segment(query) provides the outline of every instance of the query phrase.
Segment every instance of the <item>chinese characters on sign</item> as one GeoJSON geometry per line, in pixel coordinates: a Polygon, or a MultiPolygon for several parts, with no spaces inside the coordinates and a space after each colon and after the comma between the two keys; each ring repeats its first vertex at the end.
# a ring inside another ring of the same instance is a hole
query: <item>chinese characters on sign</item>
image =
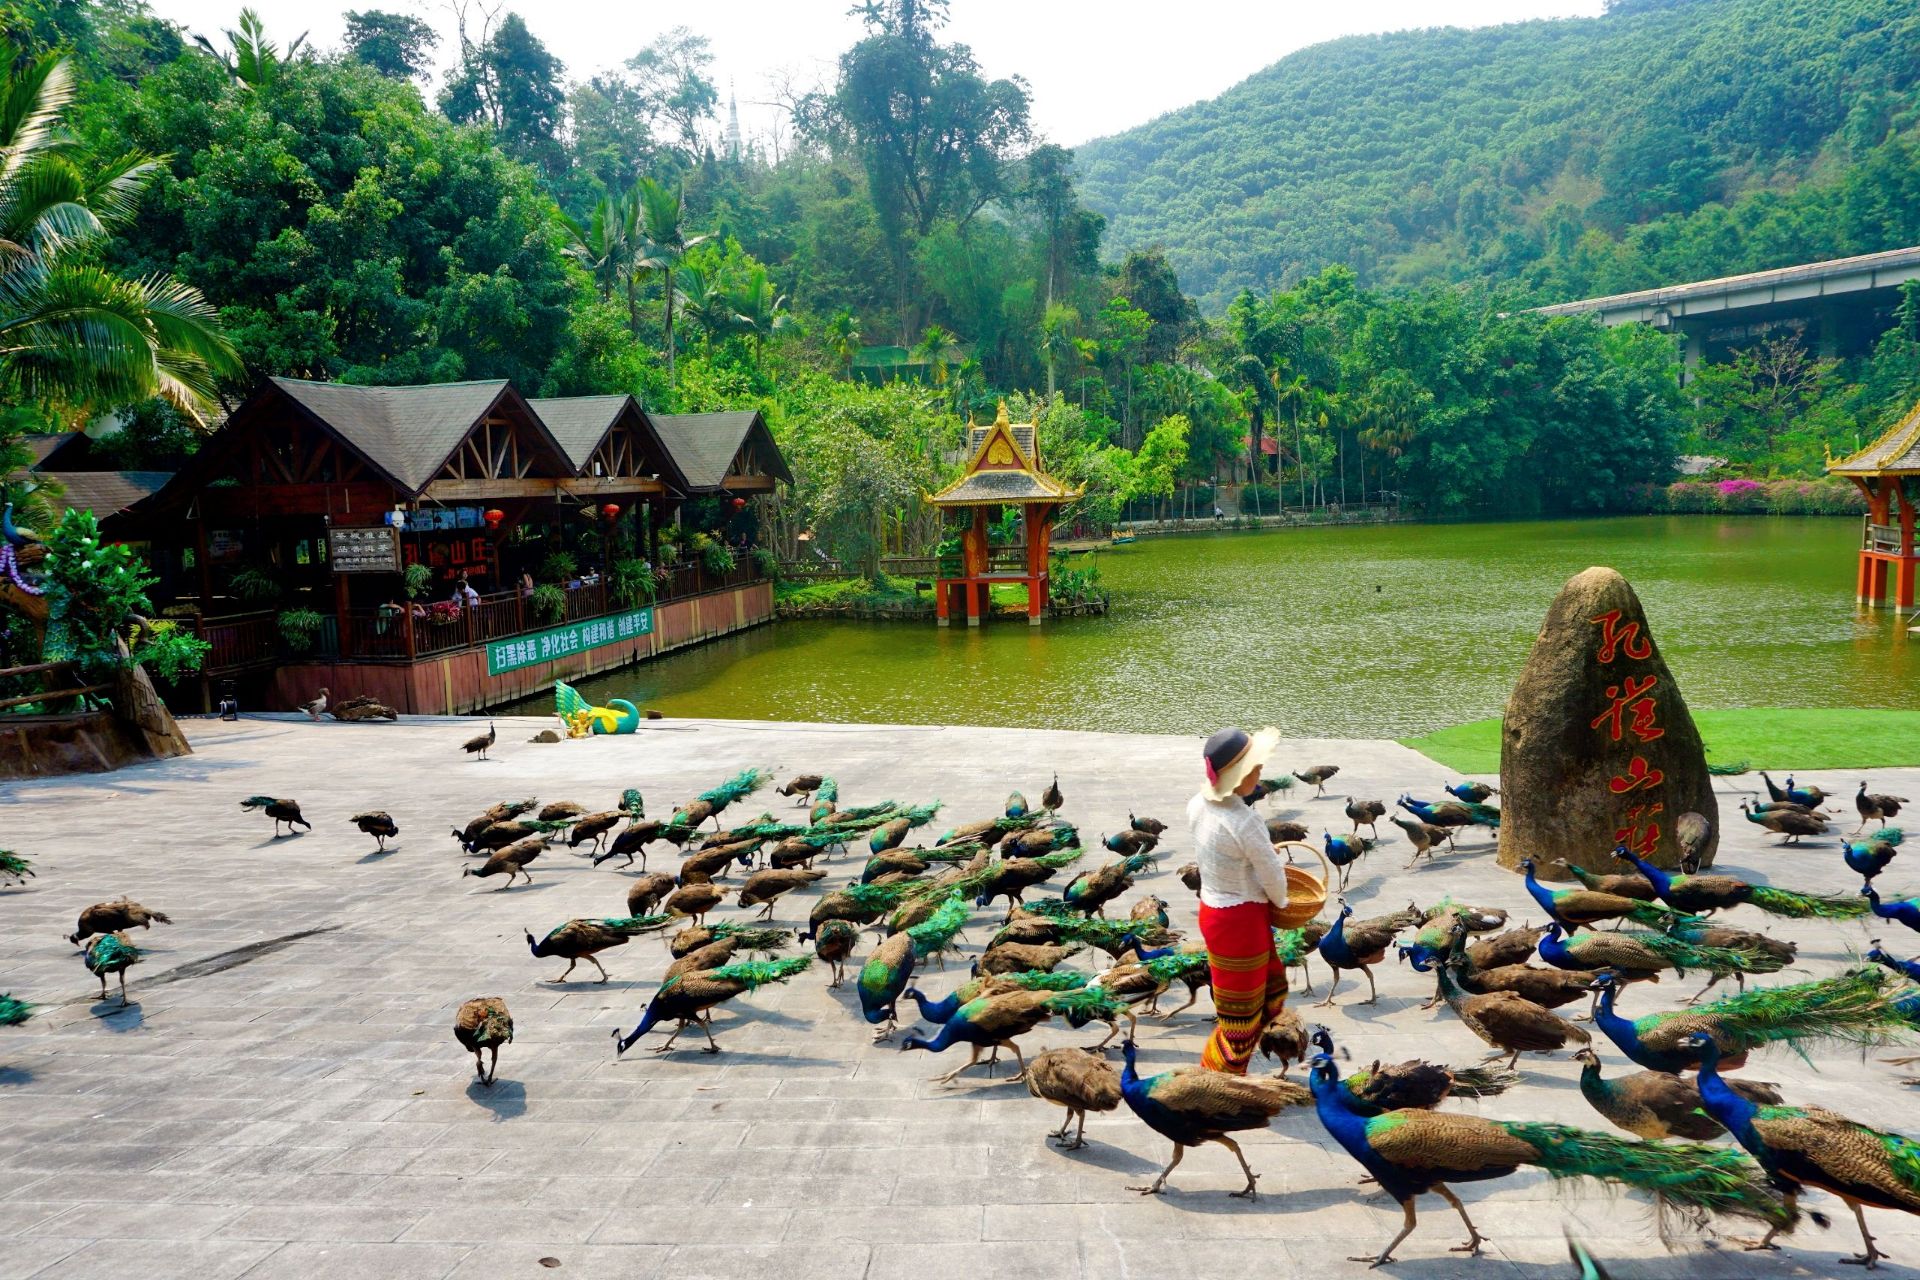
{"type": "Polygon", "coordinates": [[[328,531],[329,558],[335,573],[396,572],[401,568],[398,530],[384,525],[367,527],[331,527],[328,531]]]}
{"type": "MultiPolygon", "coordinates": [[[[1613,744],[1631,737],[1632,745],[1653,742],[1666,734],[1658,724],[1658,706],[1652,694],[1660,678],[1650,673],[1640,678],[1625,674],[1619,683],[1609,684],[1604,693],[1610,704],[1589,722],[1589,728],[1605,733],[1613,744]]],[[[1621,626],[1622,610],[1616,609],[1589,619],[1590,624],[1602,628],[1594,660],[1602,666],[1611,665],[1621,654],[1636,661],[1651,658],[1654,648],[1636,621],[1621,626]]],[[[1661,841],[1662,829],[1657,817],[1665,811],[1664,803],[1644,801],[1628,809],[1612,833],[1615,844],[1626,846],[1641,858],[1652,859],[1661,841]]],[[[1632,755],[1623,773],[1609,779],[1608,792],[1618,797],[1655,789],[1665,781],[1665,774],[1637,752],[1632,755]]]]}
{"type": "Polygon", "coordinates": [[[611,616],[579,622],[537,633],[489,643],[487,649],[488,674],[492,676],[557,659],[605,645],[637,639],[653,632],[653,609],[645,608],[611,616]]]}

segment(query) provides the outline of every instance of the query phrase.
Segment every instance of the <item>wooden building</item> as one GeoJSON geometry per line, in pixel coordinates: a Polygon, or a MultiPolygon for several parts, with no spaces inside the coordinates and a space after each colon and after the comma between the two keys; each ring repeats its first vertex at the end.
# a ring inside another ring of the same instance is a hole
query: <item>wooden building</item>
{"type": "Polygon", "coordinates": [[[967,520],[961,531],[961,549],[957,564],[943,565],[935,583],[937,622],[946,627],[957,611],[971,628],[991,613],[991,588],[998,583],[1019,583],[1025,587],[1028,625],[1040,625],[1047,605],[1052,525],[1059,506],[1081,494],[1045,472],[1038,456],[1035,427],[1031,424],[1010,424],[1004,402],[993,425],[969,428],[969,460],[959,478],[926,499],[932,506],[959,511],[967,520]],[[1019,566],[999,567],[994,565],[989,528],[1000,511],[1008,507],[1020,508],[1024,530],[1024,555],[1019,566]]]}
{"type": "Polygon", "coordinates": [[[1863,449],[1841,460],[1828,459],[1828,473],[1851,480],[1866,497],[1868,508],[1857,565],[1856,600],[1872,606],[1890,605],[1909,610],[1916,603],[1916,574],[1920,567],[1920,556],[1916,556],[1916,502],[1920,502],[1920,404],[1898,423],[1863,449]]]}
{"type": "Polygon", "coordinates": [[[540,692],[556,678],[577,677],[771,617],[771,588],[742,553],[733,572],[716,574],[663,559],[660,535],[689,499],[766,493],[790,474],[758,413],[652,418],[628,395],[529,400],[505,380],[395,387],[366,387],[275,378],[260,384],[183,469],[114,524],[115,536],[146,540],[163,563],[174,545],[176,594],[197,608],[196,626],[214,646],[205,681],[241,680],[247,706],[291,707],[327,686],[337,697],[368,693],[405,712],[466,712],[540,692]],[[553,551],[587,543],[600,546],[564,584],[565,617],[556,617],[521,585],[553,551]],[[605,569],[617,530],[657,572],[654,597],[615,598],[605,569]],[[272,608],[248,607],[262,574],[281,591],[272,608]],[[286,624],[290,609],[320,623],[306,642],[286,624]],[[428,588],[409,598],[407,569],[425,565],[428,588]]]}

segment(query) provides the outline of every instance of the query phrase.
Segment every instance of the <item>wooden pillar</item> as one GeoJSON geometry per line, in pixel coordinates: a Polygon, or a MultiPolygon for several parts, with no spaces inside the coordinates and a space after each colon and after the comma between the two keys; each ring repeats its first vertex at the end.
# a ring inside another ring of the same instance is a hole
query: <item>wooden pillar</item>
{"type": "Polygon", "coordinates": [[[1029,626],[1039,626],[1043,620],[1047,594],[1047,568],[1050,539],[1050,509],[1044,504],[1027,504],[1024,513],[1024,522],[1027,545],[1026,559],[1029,626]]]}
{"type": "Polygon", "coordinates": [[[339,658],[346,658],[351,656],[350,634],[348,624],[348,617],[350,597],[347,575],[336,572],[333,574],[335,589],[335,600],[337,635],[337,650],[339,658]]]}

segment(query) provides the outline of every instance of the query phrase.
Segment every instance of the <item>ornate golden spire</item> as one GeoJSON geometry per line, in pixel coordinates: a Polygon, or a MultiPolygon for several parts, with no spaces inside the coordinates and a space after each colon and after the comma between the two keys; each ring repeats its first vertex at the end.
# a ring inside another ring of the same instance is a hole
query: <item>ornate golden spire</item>
{"type": "Polygon", "coordinates": [[[998,410],[995,425],[1000,426],[1008,426],[1010,423],[1007,405],[1003,398],[998,405],[998,410]]]}

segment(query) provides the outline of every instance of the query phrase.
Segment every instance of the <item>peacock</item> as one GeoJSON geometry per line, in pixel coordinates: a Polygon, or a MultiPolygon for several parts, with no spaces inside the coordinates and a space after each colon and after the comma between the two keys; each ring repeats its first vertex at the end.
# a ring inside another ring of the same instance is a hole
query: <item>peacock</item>
{"type": "Polygon", "coordinates": [[[75,932],[67,937],[68,942],[77,945],[93,935],[121,932],[136,926],[149,929],[152,923],[172,924],[170,917],[161,912],[151,910],[128,898],[124,897],[113,901],[95,904],[83,910],[78,917],[75,932]]]}
{"type": "Polygon", "coordinates": [[[1566,870],[1587,889],[1645,902],[1655,902],[1659,899],[1651,883],[1637,872],[1604,874],[1591,871],[1574,864],[1567,864],[1566,870]]]}
{"type": "Polygon", "coordinates": [[[1128,820],[1130,828],[1150,835],[1157,836],[1163,835],[1167,829],[1167,824],[1155,818],[1149,817],[1140,817],[1130,812],[1128,820]]]}
{"type": "Polygon", "coordinates": [[[1013,990],[1038,990],[1062,992],[1084,988],[1094,975],[1075,971],[1056,972],[1035,970],[980,976],[975,964],[976,975],[940,1001],[931,1000],[916,988],[910,987],[903,993],[916,1002],[922,1020],[943,1025],[964,1005],[981,997],[1013,990]]]}
{"type": "MultiPolygon", "coordinates": [[[[1721,1049],[1710,1035],[1691,1036],[1689,1046],[1699,1057],[1698,1089],[1705,1108],[1761,1166],[1791,1212],[1800,1194],[1809,1187],[1827,1191],[1847,1203],[1854,1213],[1866,1251],[1841,1261],[1872,1269],[1882,1256],[1865,1224],[1864,1206],[1920,1215],[1920,1143],[1905,1136],[1876,1129],[1822,1108],[1761,1104],[1745,1096],[1720,1075],[1721,1049]]],[[[1792,1224],[1775,1222],[1753,1248],[1774,1248],[1773,1239],[1792,1224]]]]}
{"type": "Polygon", "coordinates": [[[292,835],[296,824],[311,831],[311,823],[304,819],[298,801],[261,795],[255,795],[240,801],[241,809],[263,811],[274,820],[274,838],[279,838],[281,825],[286,824],[288,835],[292,835]]]}
{"type": "Polygon", "coordinates": [[[1841,841],[1843,861],[1848,868],[1869,882],[1885,870],[1896,855],[1898,846],[1903,842],[1904,834],[1900,828],[1889,827],[1876,830],[1865,842],[1841,841]]]}
{"type": "Polygon", "coordinates": [[[643,797],[639,788],[627,788],[622,791],[616,808],[628,816],[630,823],[637,823],[646,817],[643,797]]]}
{"type": "MultiPolygon", "coordinates": [[[[1722,976],[1745,970],[1745,954],[1727,949],[1695,945],[1663,933],[1634,930],[1568,936],[1562,926],[1553,922],[1537,945],[1542,960],[1557,968],[1576,971],[1609,970],[1622,982],[1656,981],[1668,969],[1683,977],[1690,968],[1722,976]]],[[[1597,1008],[1598,991],[1593,998],[1597,1008]]]]}
{"type": "Polygon", "coordinates": [[[1443,790],[1459,802],[1470,804],[1483,804],[1493,796],[1499,794],[1498,789],[1484,783],[1469,781],[1460,783],[1444,785],[1443,790]]]}
{"type": "Polygon", "coordinates": [[[1050,971],[1084,949],[1079,944],[1024,944],[1008,942],[989,948],[980,957],[978,962],[982,973],[997,974],[1037,969],[1050,971]]]}
{"type": "Polygon", "coordinates": [[[873,952],[859,974],[856,983],[864,1018],[869,1024],[880,1028],[874,1038],[876,1043],[890,1039],[896,1024],[896,1004],[911,980],[916,960],[914,943],[910,933],[903,932],[890,935],[873,952]]]}
{"type": "Polygon", "coordinates": [[[108,933],[95,938],[83,952],[84,965],[89,972],[99,978],[101,986],[100,999],[104,1001],[107,995],[107,975],[118,974],[121,1002],[123,1007],[129,1003],[125,974],[127,969],[142,960],[142,952],[119,933],[108,933]]]}
{"type": "Polygon", "coordinates": [[[956,893],[937,905],[925,920],[905,930],[912,942],[916,960],[939,957],[951,947],[970,917],[970,910],[964,897],[956,893]]]}
{"type": "MultiPolygon", "coordinates": [[[[1689,916],[1679,916],[1666,926],[1666,933],[1694,945],[1727,949],[1744,954],[1743,967],[1732,972],[1739,990],[1744,991],[1747,976],[1778,972],[1793,962],[1797,955],[1797,943],[1779,941],[1767,935],[1689,916]]],[[[1687,1003],[1695,1003],[1728,975],[1716,972],[1707,985],[1687,1003]]]]}
{"type": "Polygon", "coordinates": [[[1690,875],[1698,871],[1706,852],[1708,844],[1713,837],[1714,825],[1702,814],[1690,811],[1682,813],[1674,822],[1674,836],[1679,848],[1679,868],[1690,875]]]}
{"type": "Polygon", "coordinates": [[[1753,808],[1743,800],[1740,807],[1748,821],[1788,838],[1782,844],[1795,844],[1801,836],[1815,836],[1825,834],[1829,828],[1824,818],[1817,814],[1802,811],[1795,808],[1773,808],[1763,812],[1753,808]]]}
{"type": "Polygon", "coordinates": [[[1059,786],[1057,772],[1052,777],[1050,783],[1043,791],[1041,799],[1041,804],[1044,811],[1051,813],[1061,808],[1064,802],[1063,794],[1059,786]]]}
{"type": "Polygon", "coordinates": [[[1311,1095],[1301,1086],[1279,1078],[1262,1079],[1188,1066],[1146,1077],[1138,1075],[1136,1042],[1130,1037],[1122,1045],[1125,1063],[1121,1078],[1122,1099],[1141,1121],[1174,1144],[1172,1159],[1150,1185],[1129,1188],[1149,1195],[1162,1193],[1169,1175],[1180,1163],[1187,1148],[1213,1142],[1226,1146],[1236,1157],[1247,1179],[1244,1189],[1230,1194],[1236,1198],[1254,1199],[1257,1179],[1232,1133],[1266,1128],[1272,1118],[1288,1107],[1306,1104],[1311,1095]]]}
{"type": "Polygon", "coordinates": [[[1352,867],[1367,852],[1376,846],[1377,842],[1357,835],[1337,836],[1323,831],[1323,844],[1328,861],[1339,870],[1338,889],[1345,890],[1352,867]]]}
{"type": "Polygon", "coordinates": [[[1497,808],[1480,803],[1455,800],[1432,802],[1418,800],[1404,793],[1395,801],[1398,805],[1426,823],[1448,828],[1482,825],[1497,829],[1500,823],[1500,812],[1497,808]]]}
{"type": "MultiPolygon", "coordinates": [[[[1520,1081],[1518,1072],[1494,1067],[1451,1068],[1416,1059],[1384,1066],[1379,1061],[1338,1081],[1338,1087],[1345,1091],[1347,1105],[1366,1117],[1401,1108],[1434,1109],[1455,1093],[1463,1097],[1487,1097],[1500,1095],[1520,1081]]],[[[1318,1052],[1329,1055],[1336,1053],[1329,1028],[1315,1025],[1307,1038],[1318,1052]]],[[[1263,1032],[1262,1050],[1268,1046],[1263,1032]]]]}
{"type": "Polygon", "coordinates": [[[700,1024],[708,1039],[707,1053],[721,1052],[712,1034],[710,1010],[720,1004],[769,983],[783,983],[810,966],[813,957],[804,955],[777,960],[745,962],[682,975],[667,981],[655,992],[635,1029],[624,1037],[614,1030],[617,1057],[662,1020],[673,1019],[679,1023],[675,1031],[655,1052],[667,1052],[679,1035],[690,1025],[700,1024]]]}
{"type": "Polygon", "coordinates": [[[713,819],[718,830],[718,815],[733,804],[764,787],[772,778],[769,770],[749,767],[712,789],[701,793],[695,800],[673,814],[672,821],[675,826],[697,827],[709,818],[713,819]]]}
{"type": "Polygon", "coordinates": [[[1057,1143],[1062,1151],[1075,1150],[1085,1146],[1084,1130],[1088,1111],[1108,1112],[1117,1109],[1121,1101],[1120,1073],[1099,1053],[1081,1048],[1060,1048],[1045,1051],[1027,1064],[1025,1078],[1031,1096],[1064,1108],[1067,1115],[1060,1129],[1048,1133],[1049,1142],[1057,1143]],[[1067,1134],[1077,1118],[1079,1127],[1070,1141],[1067,1134]]]}
{"type": "Polygon", "coordinates": [[[1794,778],[1789,774],[1784,788],[1776,785],[1765,771],[1761,771],[1760,775],[1773,801],[1797,805],[1810,811],[1818,809],[1828,797],[1828,793],[1817,786],[1802,788],[1796,786],[1794,778]]]}
{"type": "Polygon", "coordinates": [[[1424,855],[1431,863],[1434,852],[1443,842],[1452,848],[1452,832],[1448,828],[1432,824],[1413,818],[1394,814],[1388,820],[1405,834],[1413,848],[1413,853],[1405,867],[1410,870],[1424,855]]]}
{"type": "MultiPolygon", "coordinates": [[[[737,921],[723,921],[710,925],[689,925],[667,939],[669,953],[677,959],[716,941],[728,941],[738,950],[769,953],[783,949],[794,940],[790,930],[757,926],[737,921]]],[[[660,916],[657,924],[650,920],[646,922],[649,928],[661,928],[675,917],[660,916]]]]}
{"type": "Polygon", "coordinates": [[[1911,929],[1920,930],[1920,897],[1883,899],[1869,881],[1862,886],[1861,895],[1874,916],[1900,923],[1911,929]]]}
{"type": "Polygon", "coordinates": [[[26,1022],[32,1017],[34,1008],[31,1004],[15,998],[9,993],[0,993],[0,1026],[16,1025],[26,1022]]]}
{"type": "Polygon", "coordinates": [[[1860,825],[1856,829],[1856,833],[1864,829],[1868,822],[1883,822],[1896,818],[1903,806],[1912,803],[1907,798],[1881,794],[1872,794],[1867,791],[1867,783],[1863,780],[1855,798],[1856,808],[1861,817],[1860,825]]]}
{"type": "Polygon", "coordinates": [[[463,752],[474,756],[479,760],[486,760],[488,750],[497,742],[497,731],[494,723],[490,721],[488,730],[485,734],[475,735],[464,741],[462,745],[463,752]]]}
{"type": "Polygon", "coordinates": [[[352,816],[349,821],[363,833],[375,837],[377,844],[376,852],[385,852],[384,843],[387,838],[395,838],[399,833],[398,826],[386,811],[367,811],[352,816]]]}
{"type": "Polygon", "coordinates": [[[1134,885],[1134,877],[1154,864],[1153,837],[1146,837],[1144,846],[1115,862],[1075,877],[1062,892],[1062,900],[1077,911],[1089,914],[1103,914],[1105,905],[1117,899],[1134,885]]]}
{"type": "Polygon", "coordinates": [[[1915,982],[1920,982],[1920,959],[1908,960],[1901,960],[1885,951],[1879,939],[1873,939],[1864,958],[1870,962],[1881,965],[1915,982]]]}
{"type": "Polygon", "coordinates": [[[989,907],[995,898],[1003,896],[1009,898],[1009,908],[1023,901],[1025,891],[1052,878],[1057,872],[1080,858],[1083,852],[1077,847],[1064,847],[1052,852],[1044,852],[1036,856],[1006,856],[990,866],[989,873],[977,892],[976,906],[983,908],[989,907]]]}
{"type": "Polygon", "coordinates": [[[1028,817],[1032,812],[1028,802],[1023,793],[1016,791],[1009,794],[1004,805],[1003,812],[1006,817],[1015,819],[1028,817]]]}
{"type": "Polygon", "coordinates": [[[1570,1040],[1588,1044],[1592,1038],[1586,1031],[1553,1014],[1549,1008],[1507,989],[1478,993],[1469,992],[1461,983],[1461,973],[1467,963],[1465,955],[1454,955],[1439,967],[1438,978],[1442,997],[1471,1032],[1498,1051],[1490,1057],[1508,1054],[1508,1070],[1515,1069],[1520,1052],[1550,1052],[1564,1047],[1570,1040]]]}
{"type": "Polygon", "coordinates": [[[1332,1006],[1342,970],[1357,969],[1365,975],[1369,984],[1370,995],[1365,1004],[1377,1002],[1377,989],[1370,966],[1383,960],[1387,949],[1398,932],[1422,921],[1417,908],[1347,924],[1353,913],[1351,905],[1342,901],[1337,919],[1319,942],[1318,953],[1333,971],[1332,983],[1325,999],[1317,1003],[1323,1006],[1332,1006]]]}
{"type": "Polygon", "coordinates": [[[947,1084],[976,1063],[983,1048],[1010,1049],[1016,1060],[1017,1070],[1014,1081],[1024,1078],[1026,1067],[1015,1038],[1029,1032],[1054,1015],[1051,1003],[1061,992],[1018,990],[976,999],[962,1006],[942,1026],[931,1040],[911,1034],[903,1039],[901,1050],[925,1050],[938,1054],[954,1044],[965,1043],[971,1048],[969,1060],[934,1081],[947,1084]]]}
{"type": "Polygon", "coordinates": [[[516,877],[524,877],[530,885],[532,876],[526,870],[526,865],[537,858],[545,846],[544,838],[534,834],[494,851],[478,869],[470,866],[462,868],[462,875],[486,878],[504,872],[508,878],[502,889],[511,887],[516,877]]]}
{"type": "Polygon", "coordinates": [[[492,1086],[497,1075],[497,1061],[500,1047],[513,1040],[513,1022],[504,1000],[494,996],[484,996],[465,1001],[457,1011],[454,1032],[456,1041],[475,1056],[477,1078],[482,1085],[492,1086]],[[483,1049],[489,1052],[490,1061],[483,1065],[481,1055],[483,1049]]]}
{"type": "Polygon", "coordinates": [[[1640,924],[1658,927],[1665,923],[1670,913],[1644,902],[1612,894],[1585,889],[1552,889],[1537,881],[1534,860],[1528,858],[1521,861],[1527,892],[1557,922],[1570,931],[1605,920],[1625,918],[1640,924]]]}
{"type": "Polygon", "coordinates": [[[870,855],[878,855],[898,847],[911,829],[911,823],[909,819],[902,817],[888,820],[873,827],[868,834],[868,848],[870,855]]]}
{"type": "Polygon", "coordinates": [[[808,805],[811,798],[826,780],[823,775],[802,773],[793,777],[781,786],[775,789],[776,794],[786,797],[797,797],[796,804],[803,807],[808,805]]]}
{"type": "MultiPolygon", "coordinates": [[[[1582,1065],[1579,1087],[1584,1099],[1601,1115],[1620,1128],[1648,1140],[1679,1138],[1705,1142],[1723,1135],[1725,1128],[1704,1111],[1696,1085],[1672,1073],[1648,1070],[1605,1078],[1598,1053],[1589,1046],[1577,1051],[1572,1057],[1582,1065]]],[[[1777,1103],[1781,1100],[1775,1086],[1759,1082],[1740,1082],[1734,1086],[1744,1095],[1757,1102],[1777,1103]]]]}
{"type": "Polygon", "coordinates": [[[851,956],[858,942],[859,928],[846,920],[831,919],[822,922],[813,934],[814,954],[831,968],[830,988],[840,988],[844,983],[844,964],[851,956]]]}
{"type": "Polygon", "coordinates": [[[804,888],[824,878],[827,873],[821,870],[783,869],[768,869],[753,872],[739,889],[738,902],[741,907],[762,906],[761,918],[770,919],[778,899],[787,893],[804,888]]]}
{"type": "Polygon", "coordinates": [[[1623,846],[1614,848],[1614,857],[1631,864],[1652,885],[1660,900],[1675,910],[1691,915],[1748,904],[1768,913],[1788,918],[1856,919],[1867,914],[1868,905],[1857,898],[1806,893],[1752,884],[1732,876],[1671,874],[1655,866],[1623,846]]]}
{"type": "Polygon", "coordinates": [[[1773,988],[1757,989],[1689,1009],[1658,1012],[1631,1020],[1617,1013],[1615,1006],[1620,983],[1604,971],[1594,979],[1601,995],[1594,1021],[1601,1031],[1631,1060],[1648,1069],[1675,1073],[1695,1069],[1700,1059],[1689,1038],[1697,1032],[1711,1036],[1722,1052],[1728,1069],[1743,1065],[1751,1051],[1773,1043],[1789,1043],[1804,1053],[1804,1045],[1822,1040],[1868,1045],[1887,1043],[1905,1029],[1905,1021],[1887,989],[1890,978],[1884,969],[1859,967],[1833,978],[1773,988]]]}
{"type": "MultiPolygon", "coordinates": [[[[1326,783],[1339,772],[1341,766],[1326,764],[1311,765],[1307,769],[1292,771],[1292,777],[1308,784],[1316,787],[1316,798],[1324,796],[1326,783]]],[[[1291,785],[1284,782],[1281,787],[1291,785]]]]}
{"type": "Polygon", "coordinates": [[[1149,851],[1155,847],[1159,840],[1159,836],[1130,828],[1102,837],[1101,845],[1109,851],[1129,857],[1149,851]]]}
{"type": "Polygon", "coordinates": [[[31,870],[31,861],[9,850],[0,850],[0,883],[4,883],[9,879],[19,884],[24,884],[26,878],[36,877],[36,873],[31,870]]]}
{"type": "Polygon", "coordinates": [[[1322,922],[1316,921],[1295,929],[1274,929],[1272,933],[1275,953],[1287,967],[1299,967],[1302,971],[1302,993],[1312,993],[1308,959],[1317,949],[1329,927],[1322,922]]]}
{"type": "Polygon", "coordinates": [[[1375,799],[1350,798],[1345,805],[1345,813],[1353,824],[1352,833],[1357,836],[1359,826],[1365,825],[1369,827],[1371,838],[1378,839],[1377,820],[1387,814],[1387,806],[1383,801],[1375,799]]]}
{"type": "Polygon", "coordinates": [[[1736,1151],[1698,1144],[1651,1144],[1568,1126],[1521,1121],[1497,1121],[1455,1112],[1402,1109],[1369,1116],[1349,1103],[1331,1056],[1322,1052],[1314,1057],[1309,1075],[1312,1097],[1323,1128],[1403,1207],[1404,1225],[1378,1254],[1350,1257],[1381,1267],[1417,1225],[1416,1198],[1427,1191],[1439,1194],[1457,1211],[1470,1236],[1453,1251],[1477,1255],[1484,1240],[1448,1183],[1504,1178],[1523,1165],[1539,1168],[1555,1179],[1589,1177],[1651,1193],[1660,1209],[1676,1208],[1696,1215],[1731,1214],[1789,1226],[1795,1215],[1772,1194],[1756,1167],[1736,1151]]]}
{"type": "Polygon", "coordinates": [[[625,944],[634,936],[662,928],[675,917],[665,914],[638,917],[590,918],[572,919],[553,929],[537,942],[530,931],[523,930],[531,954],[537,958],[556,957],[569,959],[569,966],[554,982],[565,982],[581,958],[585,958],[600,972],[603,983],[609,980],[609,975],[597,958],[596,952],[625,944]]]}

